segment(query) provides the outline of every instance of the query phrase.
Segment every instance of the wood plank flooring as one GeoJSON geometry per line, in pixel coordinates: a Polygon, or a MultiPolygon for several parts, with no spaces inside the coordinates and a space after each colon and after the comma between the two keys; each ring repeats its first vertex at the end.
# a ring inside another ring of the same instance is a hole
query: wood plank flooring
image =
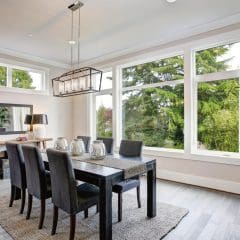
{"type": "MultiPolygon", "coordinates": [[[[190,212],[173,231],[166,236],[163,240],[240,240],[240,195],[233,194],[207,189],[183,184],[165,181],[161,180],[157,180],[157,200],[166,203],[187,208],[190,212]]],[[[0,240],[11,240],[11,238],[0,226],[0,240]]],[[[9,179],[0,180],[0,191],[4,188],[9,187],[9,179]]],[[[146,196],[146,180],[143,176],[141,191],[142,197],[146,196]]],[[[134,189],[131,194],[136,195],[136,191],[134,189]]],[[[124,208],[124,201],[123,206],[124,208]]],[[[124,215],[123,220],[124,222],[124,215]]]]}

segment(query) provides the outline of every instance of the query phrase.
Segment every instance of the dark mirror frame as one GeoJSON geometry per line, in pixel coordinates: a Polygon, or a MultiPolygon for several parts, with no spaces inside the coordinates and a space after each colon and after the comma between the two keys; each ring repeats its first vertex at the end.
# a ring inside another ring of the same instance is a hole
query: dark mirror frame
{"type": "MultiPolygon", "coordinates": [[[[33,105],[24,104],[20,104],[0,103],[0,107],[29,107],[30,109],[30,114],[33,114],[33,105]]],[[[27,132],[25,131],[8,131],[4,132],[0,132],[0,135],[4,135],[17,134],[21,134],[27,132]]]]}

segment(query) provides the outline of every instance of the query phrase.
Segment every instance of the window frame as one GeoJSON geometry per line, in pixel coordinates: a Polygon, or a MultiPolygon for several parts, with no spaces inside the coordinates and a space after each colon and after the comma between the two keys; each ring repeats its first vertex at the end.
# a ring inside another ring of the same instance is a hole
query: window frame
{"type": "Polygon", "coordinates": [[[49,95],[49,69],[44,67],[40,67],[35,65],[28,64],[20,62],[8,60],[1,58],[0,59],[0,66],[6,67],[7,69],[7,85],[5,86],[0,86],[0,92],[6,92],[21,93],[34,94],[38,94],[49,95]],[[41,74],[42,81],[41,82],[41,90],[29,89],[12,87],[12,71],[13,69],[17,69],[30,72],[37,73],[41,74]]]}
{"type": "Polygon", "coordinates": [[[94,63],[98,68],[112,68],[113,72],[113,134],[115,150],[118,151],[121,139],[120,134],[121,130],[119,124],[122,120],[121,115],[121,80],[121,68],[155,60],[180,54],[184,54],[184,126],[189,126],[184,129],[184,150],[171,149],[161,148],[143,147],[143,154],[150,156],[154,156],[158,158],[171,159],[178,161],[184,160],[193,161],[200,161],[213,163],[217,163],[236,166],[240,166],[239,153],[234,153],[230,155],[228,153],[208,151],[204,152],[195,151],[197,140],[195,142],[197,129],[196,107],[197,101],[195,66],[195,51],[203,50],[207,48],[215,47],[240,41],[240,29],[233,30],[230,30],[206,34],[202,37],[190,38],[185,42],[179,41],[174,42],[147,49],[136,53],[130,54],[124,57],[120,57],[113,60],[106,59],[102,62],[94,63]]]}

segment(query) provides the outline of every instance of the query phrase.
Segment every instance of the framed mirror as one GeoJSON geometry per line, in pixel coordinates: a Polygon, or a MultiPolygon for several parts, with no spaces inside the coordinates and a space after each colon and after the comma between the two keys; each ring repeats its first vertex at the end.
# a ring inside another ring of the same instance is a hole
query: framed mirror
{"type": "Polygon", "coordinates": [[[28,125],[24,124],[25,118],[27,114],[32,114],[33,112],[33,105],[15,104],[0,103],[0,135],[13,134],[25,133],[28,129],[28,125]]]}

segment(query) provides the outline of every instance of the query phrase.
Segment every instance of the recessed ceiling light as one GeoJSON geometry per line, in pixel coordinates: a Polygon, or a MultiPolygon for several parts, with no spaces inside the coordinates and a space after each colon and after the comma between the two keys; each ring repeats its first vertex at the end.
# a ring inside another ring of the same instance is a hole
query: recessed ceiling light
{"type": "Polygon", "coordinates": [[[67,42],[71,45],[77,44],[76,43],[76,41],[72,40],[70,40],[67,42]]]}
{"type": "Polygon", "coordinates": [[[33,37],[33,34],[28,34],[29,37],[33,37]]]}
{"type": "Polygon", "coordinates": [[[173,3],[177,1],[176,0],[165,0],[169,3],[173,3]]]}

